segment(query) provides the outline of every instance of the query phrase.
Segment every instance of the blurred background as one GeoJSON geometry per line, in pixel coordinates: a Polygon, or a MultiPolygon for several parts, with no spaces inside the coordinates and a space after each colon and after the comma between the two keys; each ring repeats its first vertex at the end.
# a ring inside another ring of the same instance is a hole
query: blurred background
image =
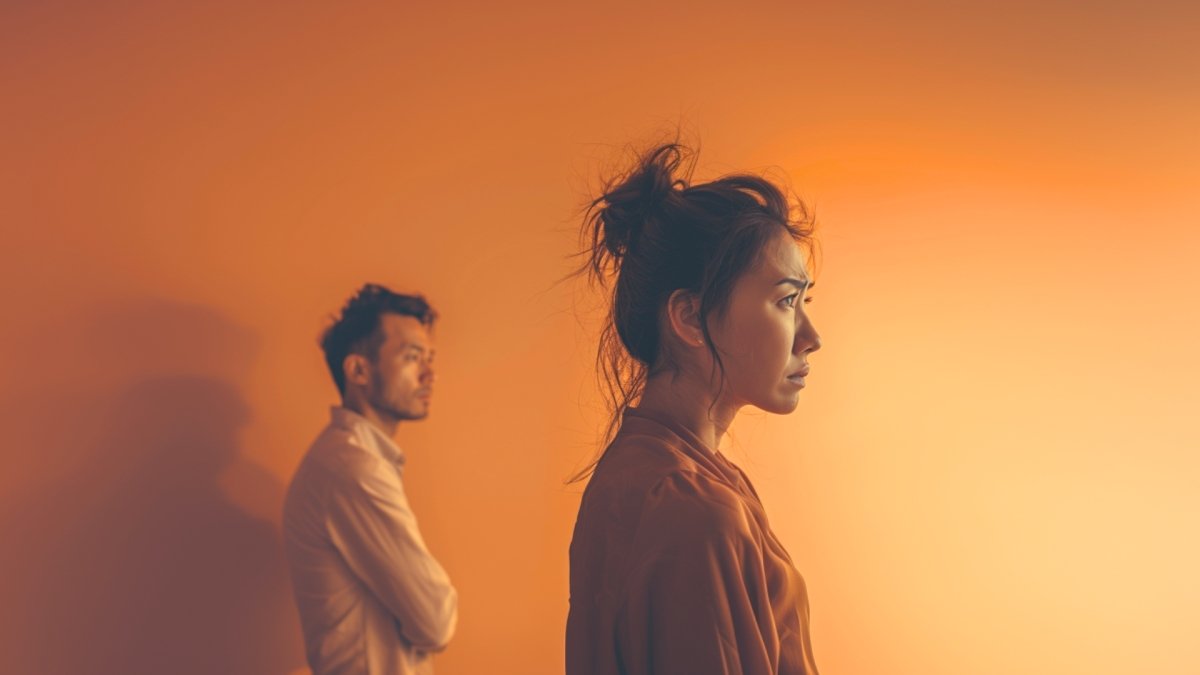
{"type": "Polygon", "coordinates": [[[1197,429],[1200,271],[1200,10],[1189,2],[633,3],[250,3],[216,2],[6,2],[0,10],[2,296],[0,413],[5,434],[0,489],[0,650],[11,673],[298,675],[307,671],[278,538],[282,490],[336,397],[315,342],[329,315],[364,281],[425,293],[440,311],[438,389],[431,418],[399,430],[410,460],[405,482],[426,539],[461,591],[459,634],[435,663],[438,674],[562,672],[570,533],[582,486],[563,481],[591,457],[605,417],[593,375],[597,296],[578,282],[556,283],[572,269],[580,207],[603,174],[678,125],[701,144],[698,179],[744,169],[783,177],[817,211],[822,251],[812,316],[824,339],[799,410],[787,418],[745,413],[725,450],[748,471],[810,588],[816,656],[824,674],[1200,673],[1200,433],[1197,429]]]}

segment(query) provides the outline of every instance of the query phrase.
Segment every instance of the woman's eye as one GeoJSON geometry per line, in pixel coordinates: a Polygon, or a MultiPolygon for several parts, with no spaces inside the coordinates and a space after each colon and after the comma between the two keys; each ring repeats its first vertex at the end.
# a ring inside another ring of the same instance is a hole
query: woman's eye
{"type": "Polygon", "coordinates": [[[809,295],[803,299],[804,304],[809,304],[813,302],[813,296],[809,295]]]}
{"type": "Polygon", "coordinates": [[[797,299],[799,294],[795,293],[783,298],[780,302],[783,306],[791,308],[795,306],[796,299],[797,299]]]}

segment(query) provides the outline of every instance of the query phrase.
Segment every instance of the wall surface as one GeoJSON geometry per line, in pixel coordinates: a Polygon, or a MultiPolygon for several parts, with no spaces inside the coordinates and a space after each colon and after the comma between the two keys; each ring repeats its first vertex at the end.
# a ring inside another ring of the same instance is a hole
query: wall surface
{"type": "Polygon", "coordinates": [[[745,169],[782,175],[817,209],[823,250],[812,314],[824,340],[799,411],[788,418],[746,413],[726,451],[747,469],[810,586],[816,656],[826,674],[1198,673],[1200,437],[1196,424],[1200,213],[1200,10],[1188,2],[826,3],[250,3],[8,2],[0,10],[0,302],[0,414],[5,432],[0,487],[0,647],[8,673],[282,675],[307,672],[279,543],[280,500],[290,474],[336,398],[314,342],[328,315],[365,280],[425,293],[440,310],[438,392],[432,417],[399,431],[410,460],[407,484],[425,536],[462,593],[459,635],[436,664],[439,675],[561,673],[570,533],[581,488],[563,480],[589,458],[604,418],[592,372],[596,298],[579,283],[555,283],[571,270],[579,205],[628,143],[647,143],[677,123],[702,141],[699,178],[745,169]]]}

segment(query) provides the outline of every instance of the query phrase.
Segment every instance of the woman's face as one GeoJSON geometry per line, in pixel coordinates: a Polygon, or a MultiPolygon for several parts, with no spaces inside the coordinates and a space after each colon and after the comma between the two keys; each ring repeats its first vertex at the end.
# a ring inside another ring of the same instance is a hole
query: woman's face
{"type": "Polygon", "coordinates": [[[808,289],[812,286],[799,245],[782,230],[762,251],[761,260],[736,282],[724,315],[710,320],[710,334],[724,365],[725,379],[722,400],[734,406],[752,405],[768,412],[783,414],[795,410],[809,370],[808,354],[820,348],[820,339],[805,312],[808,289]]]}

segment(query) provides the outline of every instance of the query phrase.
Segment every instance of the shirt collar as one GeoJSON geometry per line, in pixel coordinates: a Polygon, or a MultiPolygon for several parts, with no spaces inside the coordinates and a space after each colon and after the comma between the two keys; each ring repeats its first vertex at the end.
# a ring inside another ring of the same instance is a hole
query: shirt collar
{"type": "Polygon", "coordinates": [[[644,425],[656,425],[667,430],[683,442],[678,447],[699,464],[717,472],[735,485],[738,483],[738,470],[719,450],[708,445],[689,429],[662,415],[631,406],[623,410],[623,423],[621,429],[629,428],[646,430],[644,425]]]}
{"type": "Polygon", "coordinates": [[[332,425],[349,431],[356,434],[370,445],[385,459],[399,466],[403,466],[406,460],[405,454],[395,443],[392,439],[374,424],[364,417],[349,409],[341,406],[331,406],[331,421],[332,425]]]}

